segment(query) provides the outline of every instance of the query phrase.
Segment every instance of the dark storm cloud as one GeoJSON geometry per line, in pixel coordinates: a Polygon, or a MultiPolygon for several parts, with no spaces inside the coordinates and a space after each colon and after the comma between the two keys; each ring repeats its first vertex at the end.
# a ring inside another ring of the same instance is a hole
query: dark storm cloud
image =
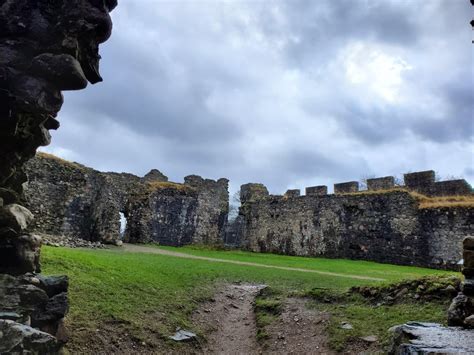
{"type": "Polygon", "coordinates": [[[101,69],[105,82],[81,92],[67,93],[65,106],[61,114],[62,127],[55,135],[49,151],[100,169],[124,171],[143,174],[152,168],[159,168],[173,180],[182,181],[183,176],[194,173],[213,178],[229,177],[233,191],[242,183],[252,181],[265,183],[273,193],[281,193],[287,188],[354,180],[364,176],[396,174],[409,170],[434,169],[445,175],[462,175],[474,179],[472,172],[472,74],[469,2],[463,0],[399,1],[350,0],[224,1],[124,1],[113,14],[114,26],[113,37],[101,47],[101,69]]]}
{"type": "Polygon", "coordinates": [[[313,60],[315,56],[320,60],[328,60],[336,51],[347,43],[353,40],[369,39],[395,45],[412,46],[418,39],[417,23],[414,18],[420,3],[413,0],[410,7],[402,6],[400,2],[355,0],[329,1],[316,3],[310,0],[299,0],[295,1],[282,2],[283,13],[288,14],[288,25],[286,29],[290,31],[300,40],[292,43],[288,48],[288,57],[293,60],[293,65],[299,65],[313,60]]]}

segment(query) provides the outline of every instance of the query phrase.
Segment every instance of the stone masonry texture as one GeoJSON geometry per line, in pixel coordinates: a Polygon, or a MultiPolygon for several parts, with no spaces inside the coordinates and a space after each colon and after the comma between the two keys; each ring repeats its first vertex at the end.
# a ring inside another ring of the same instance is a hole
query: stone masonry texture
{"type": "MultiPolygon", "coordinates": [[[[268,194],[267,190],[262,184],[246,184],[241,192],[242,205],[235,223],[239,225],[227,229],[233,233],[229,237],[233,242],[238,241],[243,248],[257,252],[268,252],[292,255],[358,259],[406,265],[413,265],[452,269],[458,269],[457,264],[462,257],[462,241],[466,236],[474,235],[474,208],[467,206],[419,208],[419,203],[407,188],[386,190],[394,181],[392,177],[372,179],[371,190],[385,190],[383,191],[354,192],[358,182],[335,184],[335,194],[325,195],[315,193],[316,188],[308,188],[305,196],[288,198],[287,193],[283,196],[268,194]]],[[[447,190],[437,190],[432,172],[410,173],[406,181],[417,192],[428,187],[434,196],[447,195],[447,190]]],[[[464,190],[455,190],[460,194],[472,196],[472,188],[468,184],[464,190]]],[[[442,182],[449,185],[450,181],[442,182]]]]}
{"type": "Polygon", "coordinates": [[[32,225],[33,231],[48,234],[73,236],[87,240],[115,243],[120,239],[120,211],[128,218],[124,239],[131,242],[156,242],[166,245],[181,245],[193,243],[220,243],[223,239],[228,210],[228,180],[222,179],[216,181],[194,176],[185,177],[185,184],[169,183],[166,177],[156,169],[142,178],[128,173],[105,173],[43,153],[40,153],[25,166],[29,179],[25,192],[28,208],[34,212],[36,217],[32,225]]]}

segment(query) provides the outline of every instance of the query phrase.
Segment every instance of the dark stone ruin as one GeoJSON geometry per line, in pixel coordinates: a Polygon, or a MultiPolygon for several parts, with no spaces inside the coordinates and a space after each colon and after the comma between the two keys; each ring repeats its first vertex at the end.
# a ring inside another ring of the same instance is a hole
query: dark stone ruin
{"type": "Polygon", "coordinates": [[[102,80],[98,71],[100,57],[98,53],[99,44],[107,40],[111,33],[112,25],[109,13],[116,5],[116,0],[0,0],[0,230],[0,353],[17,353],[48,354],[57,353],[66,339],[63,320],[68,308],[67,297],[68,277],[44,277],[40,275],[40,253],[41,239],[29,232],[29,226],[33,220],[33,215],[24,205],[23,185],[27,180],[23,165],[34,156],[38,147],[48,145],[51,139],[49,130],[59,128],[57,116],[63,102],[62,90],[76,90],[85,88],[88,82],[96,83],[102,80]]]}
{"type": "Polygon", "coordinates": [[[327,194],[327,186],[306,187],[306,195],[300,197],[299,190],[289,190],[283,195],[271,195],[263,184],[246,184],[241,187],[241,206],[238,218],[228,226],[227,240],[253,252],[269,252],[290,255],[359,259],[372,261],[450,269],[457,269],[462,252],[460,245],[464,237],[474,234],[474,207],[467,205],[420,208],[416,192],[428,196],[472,196],[472,189],[465,180],[456,180],[436,182],[433,171],[405,174],[405,186],[395,186],[395,179],[389,176],[367,180],[368,191],[359,191],[359,183],[355,181],[335,184],[333,194],[327,194]]]}
{"type": "Polygon", "coordinates": [[[76,163],[72,163],[44,153],[40,153],[26,164],[26,172],[29,180],[25,187],[27,206],[37,216],[31,225],[33,231],[46,237],[50,235],[69,237],[77,241],[84,240],[109,244],[118,244],[122,241],[135,243],[156,242],[163,245],[180,246],[188,244],[222,244],[228,212],[228,179],[211,180],[195,175],[186,176],[183,183],[169,182],[167,177],[154,168],[143,177],[125,173],[100,172],[76,163]],[[124,234],[120,234],[120,212],[126,218],[127,224],[124,234]]]}

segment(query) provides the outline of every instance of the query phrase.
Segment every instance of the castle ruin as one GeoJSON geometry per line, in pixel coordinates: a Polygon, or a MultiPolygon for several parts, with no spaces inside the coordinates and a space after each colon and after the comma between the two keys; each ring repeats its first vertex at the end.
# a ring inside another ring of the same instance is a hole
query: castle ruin
{"type": "Polygon", "coordinates": [[[122,240],[133,243],[157,242],[162,245],[179,246],[190,244],[219,244],[223,241],[228,211],[228,179],[211,180],[195,175],[186,176],[183,183],[169,182],[167,177],[155,169],[141,178],[132,174],[120,173],[100,172],[76,163],[71,163],[50,155],[40,153],[25,166],[29,180],[26,188],[27,206],[37,216],[33,222],[32,227],[35,232],[54,235],[66,235],[95,242],[115,244],[122,240]],[[127,221],[127,227],[123,236],[120,232],[120,212],[124,215],[127,221]]]}
{"type": "Polygon", "coordinates": [[[121,240],[133,243],[157,242],[162,245],[179,246],[190,244],[230,245],[252,251],[314,257],[344,258],[451,269],[456,269],[461,256],[461,243],[464,237],[474,234],[474,210],[471,205],[457,204],[424,206],[420,198],[451,196],[472,196],[472,189],[465,180],[435,181],[435,172],[429,171],[404,174],[404,186],[396,186],[393,176],[367,179],[367,190],[359,192],[359,183],[355,181],[334,184],[334,194],[328,194],[327,186],[306,187],[305,196],[295,189],[289,190],[283,195],[270,195],[264,184],[244,184],[240,191],[241,205],[237,219],[228,223],[229,199],[227,179],[212,180],[193,175],[184,178],[184,183],[169,182],[167,177],[157,170],[153,170],[143,177],[122,173],[104,173],[42,153],[27,164],[28,183],[26,187],[27,205],[37,216],[33,224],[33,230],[38,233],[71,236],[92,241],[116,244],[121,240]],[[128,219],[124,236],[120,235],[120,212],[128,219]]]}
{"type": "Polygon", "coordinates": [[[355,181],[334,184],[334,194],[327,194],[327,186],[306,187],[306,195],[301,196],[300,190],[289,190],[283,195],[270,195],[263,184],[246,184],[241,187],[241,208],[236,221],[239,231],[234,233],[234,238],[241,238],[235,242],[245,249],[257,252],[267,252],[291,255],[357,259],[406,265],[412,265],[452,269],[456,269],[462,254],[461,247],[463,238],[474,233],[474,208],[470,205],[435,205],[425,208],[416,197],[472,196],[472,187],[463,179],[436,182],[434,170],[404,174],[404,187],[396,187],[394,177],[382,177],[367,180],[368,191],[359,191],[359,183],[355,181]]]}

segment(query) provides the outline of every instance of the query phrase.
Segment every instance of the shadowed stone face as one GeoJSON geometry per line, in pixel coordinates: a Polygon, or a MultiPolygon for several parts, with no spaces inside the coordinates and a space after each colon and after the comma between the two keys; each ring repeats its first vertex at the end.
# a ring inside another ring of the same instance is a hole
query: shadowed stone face
{"type": "MultiPolygon", "coordinates": [[[[34,155],[38,147],[48,145],[51,140],[49,130],[59,128],[59,123],[56,118],[63,102],[61,91],[84,89],[89,81],[93,84],[102,81],[99,71],[99,45],[110,37],[112,24],[109,13],[117,4],[117,0],[0,0],[0,178],[0,237],[5,236],[0,243],[0,258],[3,250],[8,254],[19,248],[19,237],[25,233],[28,223],[21,223],[20,229],[13,221],[28,219],[27,212],[17,207],[23,203],[23,184],[26,180],[22,165],[34,155]],[[11,210],[16,211],[16,215],[12,215],[11,210]]],[[[14,264],[23,265],[19,257],[9,257],[10,271],[14,264]]],[[[17,272],[32,271],[33,265],[29,265],[17,272]]],[[[0,265],[0,272],[5,271],[7,265],[0,265]]],[[[24,243],[26,245],[35,245],[39,243],[24,243]]]]}
{"type": "Polygon", "coordinates": [[[85,88],[88,82],[96,83],[102,80],[98,70],[100,57],[98,53],[99,44],[109,38],[112,26],[109,13],[116,5],[116,0],[0,0],[0,310],[15,310],[9,313],[0,312],[0,338],[3,333],[11,342],[0,342],[0,353],[40,353],[57,354],[66,338],[63,319],[68,310],[67,295],[67,277],[44,278],[28,272],[40,272],[39,256],[42,238],[28,233],[33,216],[23,205],[23,183],[27,180],[23,168],[25,162],[33,157],[38,147],[50,144],[51,137],[48,130],[60,127],[56,117],[63,103],[62,90],[76,90],[85,88]],[[8,295],[22,295],[16,298],[8,295]]]}

